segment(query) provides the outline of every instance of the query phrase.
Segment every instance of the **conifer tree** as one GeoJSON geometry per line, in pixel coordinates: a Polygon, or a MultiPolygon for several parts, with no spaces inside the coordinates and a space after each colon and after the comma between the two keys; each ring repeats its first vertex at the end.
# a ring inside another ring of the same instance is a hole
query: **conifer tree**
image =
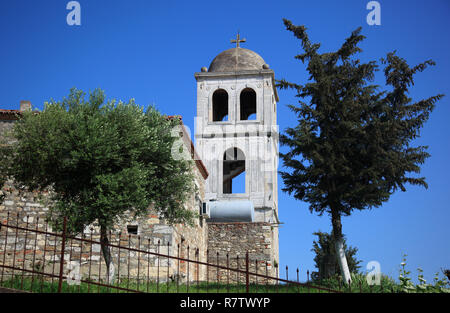
{"type": "MultiPolygon", "coordinates": [[[[317,276],[316,278],[320,280],[329,278],[338,273],[339,273],[339,265],[337,261],[334,238],[331,234],[319,231],[312,234],[318,237],[313,242],[313,249],[311,249],[315,254],[314,260],[315,266],[319,271],[316,273],[312,272],[312,277],[317,276]]],[[[356,254],[358,250],[356,247],[348,247],[346,243],[345,237],[343,234],[343,246],[350,273],[357,273],[361,266],[359,265],[362,261],[357,259],[356,254]]]]}
{"type": "Polygon", "coordinates": [[[282,89],[293,88],[297,93],[299,104],[288,106],[297,116],[298,124],[286,130],[280,137],[281,144],[289,147],[289,152],[280,154],[287,171],[280,172],[285,186],[282,190],[309,204],[310,211],[321,215],[325,213],[330,215],[338,260],[343,277],[347,284],[351,279],[343,248],[341,216],[350,216],[354,210],[363,210],[381,206],[397,190],[405,191],[405,184],[419,185],[428,188],[424,177],[419,177],[420,167],[429,156],[426,146],[413,146],[413,140],[419,136],[419,131],[427,120],[437,101],[442,98],[441,94],[414,102],[408,95],[409,89],[414,84],[413,75],[436,63],[431,60],[411,67],[393,51],[382,59],[386,84],[385,89],[373,84],[374,76],[379,67],[376,61],[362,63],[355,55],[362,51],[357,45],[365,38],[361,33],[361,28],[355,29],[336,52],[319,53],[320,44],[310,42],[305,26],[296,26],[284,18],[284,24],[300,41],[304,52],[294,57],[306,64],[310,79],[306,84],[299,84],[280,79],[277,86],[282,89]]]}

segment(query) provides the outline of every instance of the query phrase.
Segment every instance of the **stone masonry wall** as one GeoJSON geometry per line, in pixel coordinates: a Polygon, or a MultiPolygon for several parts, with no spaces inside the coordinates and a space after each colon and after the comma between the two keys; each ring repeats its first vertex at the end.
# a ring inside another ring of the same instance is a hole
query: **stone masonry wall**
{"type": "MultiPolygon", "coordinates": [[[[206,248],[206,223],[202,223],[197,217],[193,226],[183,225],[166,225],[153,210],[149,209],[147,215],[136,219],[123,220],[112,228],[110,235],[110,243],[124,247],[129,247],[165,255],[187,257],[187,246],[190,250],[189,257],[205,262],[206,248]],[[138,234],[129,234],[127,226],[138,226],[138,234]],[[195,253],[199,250],[198,259],[195,253]]],[[[3,227],[0,231],[0,264],[23,267],[28,269],[45,267],[45,273],[58,273],[61,244],[61,238],[50,235],[44,235],[3,227]]],[[[42,192],[25,192],[17,190],[11,180],[5,184],[2,191],[6,196],[0,207],[0,221],[5,224],[44,231],[53,232],[51,225],[47,225],[46,218],[49,210],[47,206],[48,193],[42,192]]],[[[175,260],[162,257],[112,248],[111,253],[116,275],[126,277],[137,278],[139,273],[140,278],[149,276],[151,280],[156,280],[159,272],[159,282],[176,279],[178,274],[182,282],[186,279],[187,269],[185,262],[179,263],[175,260]],[[166,270],[170,267],[168,276],[166,270]]],[[[81,267],[81,273],[83,277],[99,277],[99,272],[103,280],[107,277],[106,268],[101,252],[100,245],[73,240],[66,243],[64,273],[68,274],[72,263],[81,267]]],[[[84,234],[76,237],[95,241],[100,242],[99,228],[95,225],[85,228],[84,234]]],[[[197,267],[190,263],[189,280],[204,279],[204,270],[201,266],[197,275],[197,267]]],[[[188,206],[191,210],[198,210],[197,206],[188,206]]],[[[4,275],[9,275],[12,271],[4,270],[4,275]]]]}
{"type": "MultiPolygon", "coordinates": [[[[274,266],[278,260],[274,259],[273,248],[273,236],[274,228],[271,224],[262,222],[252,223],[245,223],[208,223],[208,248],[209,262],[216,264],[223,265],[227,265],[227,254],[230,267],[245,270],[245,263],[246,253],[248,250],[249,256],[249,272],[257,273],[275,277],[276,275],[276,270],[274,266]]],[[[210,279],[214,281],[218,278],[221,282],[228,280],[235,283],[238,279],[240,283],[244,283],[245,279],[244,275],[236,275],[236,272],[231,272],[228,278],[228,273],[224,270],[219,270],[219,277],[217,277],[217,272],[214,268],[210,268],[209,273],[210,279]]],[[[255,283],[255,277],[250,275],[250,281],[255,283]]],[[[261,278],[257,278],[260,283],[266,282],[261,278]]],[[[267,283],[274,283],[274,280],[267,283]]]]}
{"type": "Polygon", "coordinates": [[[14,124],[14,120],[0,120],[0,137],[6,132],[11,130],[14,124]]]}
{"type": "Polygon", "coordinates": [[[9,135],[13,127],[15,121],[13,120],[4,120],[0,119],[0,144],[11,142],[12,139],[11,138],[9,135]]]}

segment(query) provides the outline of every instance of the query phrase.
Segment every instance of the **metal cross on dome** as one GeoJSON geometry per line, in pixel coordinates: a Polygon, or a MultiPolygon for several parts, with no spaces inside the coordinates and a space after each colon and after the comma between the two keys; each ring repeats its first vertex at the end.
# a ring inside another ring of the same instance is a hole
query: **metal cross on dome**
{"type": "Polygon", "coordinates": [[[236,43],[236,48],[239,48],[239,44],[242,42],[246,42],[246,39],[245,38],[241,39],[240,40],[240,35],[238,31],[236,39],[231,40],[231,43],[236,43]]]}

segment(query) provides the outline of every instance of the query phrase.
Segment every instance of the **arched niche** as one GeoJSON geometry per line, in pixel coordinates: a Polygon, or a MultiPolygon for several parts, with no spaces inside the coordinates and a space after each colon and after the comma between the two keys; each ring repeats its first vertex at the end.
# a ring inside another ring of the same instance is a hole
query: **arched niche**
{"type": "Polygon", "coordinates": [[[251,88],[246,88],[241,91],[240,96],[240,120],[256,120],[257,109],[256,100],[256,92],[251,88]]]}
{"type": "Polygon", "coordinates": [[[238,148],[235,147],[227,149],[224,153],[223,160],[223,194],[241,193],[245,193],[245,156],[243,152],[238,148]]]}
{"type": "Polygon", "coordinates": [[[213,93],[212,100],[212,120],[213,122],[222,121],[228,121],[228,111],[229,113],[228,104],[228,93],[223,89],[218,89],[213,93]]]}

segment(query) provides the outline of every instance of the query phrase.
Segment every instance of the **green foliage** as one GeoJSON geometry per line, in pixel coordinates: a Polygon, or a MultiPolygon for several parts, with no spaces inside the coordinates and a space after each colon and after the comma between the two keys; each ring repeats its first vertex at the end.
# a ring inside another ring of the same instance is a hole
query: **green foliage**
{"type": "Polygon", "coordinates": [[[282,190],[309,204],[310,211],[320,214],[326,213],[330,215],[333,229],[333,235],[338,241],[342,236],[341,216],[350,216],[353,210],[363,210],[381,206],[398,189],[405,191],[406,183],[427,187],[424,177],[414,176],[420,173],[420,166],[429,156],[426,146],[412,146],[412,141],[418,137],[420,129],[427,120],[437,101],[444,96],[440,94],[414,103],[408,95],[410,87],[414,84],[413,75],[435,64],[431,59],[413,67],[393,52],[387,54],[386,58],[382,60],[387,89],[383,90],[373,82],[378,66],[376,61],[362,62],[354,55],[362,51],[358,46],[365,37],[361,33],[361,28],[355,29],[336,52],[319,53],[320,44],[310,42],[305,26],[296,26],[284,18],[284,24],[300,41],[304,52],[294,57],[307,65],[306,69],[309,74],[309,81],[302,85],[284,80],[279,80],[277,86],[281,89],[294,89],[299,100],[299,105],[288,105],[297,117],[297,125],[286,129],[280,136],[280,143],[289,148],[287,153],[279,153],[287,170],[280,173],[285,186],[282,190]]]}
{"type": "Polygon", "coordinates": [[[310,210],[320,214],[336,212],[341,215],[350,215],[353,209],[361,210],[379,206],[389,199],[390,195],[398,189],[405,191],[405,183],[427,187],[424,177],[407,176],[411,173],[419,173],[421,165],[429,155],[425,146],[412,147],[411,141],[419,136],[420,129],[427,120],[436,102],[444,96],[438,95],[415,102],[408,97],[409,89],[414,83],[413,76],[435,63],[430,60],[412,67],[394,53],[388,53],[386,58],[382,60],[387,85],[391,90],[380,91],[378,86],[371,84],[378,67],[375,61],[363,63],[353,55],[361,51],[358,45],[365,37],[360,34],[361,27],[354,31],[337,51],[321,54],[317,52],[321,44],[311,44],[304,26],[296,26],[287,20],[283,20],[285,25],[301,42],[304,53],[294,57],[306,63],[310,81],[302,85],[281,80],[278,85],[281,89],[290,88],[296,90],[299,100],[299,105],[289,105],[290,109],[297,115],[298,125],[288,129],[279,137],[282,144],[289,147],[290,151],[281,155],[285,166],[292,171],[281,173],[285,186],[283,190],[310,204],[310,210]]]}
{"type": "Polygon", "coordinates": [[[361,273],[351,273],[351,284],[348,286],[344,286],[341,276],[335,275],[329,278],[320,280],[314,282],[315,285],[326,287],[335,290],[340,290],[344,292],[359,293],[450,293],[450,283],[444,278],[439,278],[439,273],[436,273],[433,284],[427,284],[424,278],[422,269],[418,268],[418,276],[419,284],[415,285],[411,280],[410,276],[411,272],[406,270],[406,259],[404,258],[401,264],[399,279],[399,282],[385,275],[381,275],[379,285],[369,285],[365,274],[361,273]]]}
{"type": "MultiPolygon", "coordinates": [[[[313,279],[322,280],[327,279],[339,272],[339,264],[337,263],[337,259],[335,245],[335,240],[332,234],[325,233],[319,231],[319,232],[312,233],[318,237],[318,239],[313,241],[313,249],[310,250],[315,252],[314,263],[315,261],[315,266],[318,270],[317,274],[313,273],[312,274],[313,279]]],[[[344,249],[350,273],[357,273],[360,266],[361,260],[357,260],[356,255],[358,249],[355,247],[347,247],[345,237],[344,235],[343,241],[344,249]]]]}
{"type": "Polygon", "coordinates": [[[24,112],[23,117],[15,125],[13,133],[17,141],[11,148],[12,152],[8,174],[14,178],[17,183],[31,189],[43,190],[50,189],[53,195],[50,216],[58,221],[65,215],[68,219],[68,230],[72,233],[79,233],[88,225],[96,222],[105,230],[130,213],[137,217],[144,214],[150,206],[154,206],[158,213],[170,223],[189,222],[195,214],[184,207],[185,200],[192,194],[193,184],[192,161],[172,159],[171,150],[176,137],[171,136],[172,127],[178,124],[179,120],[169,120],[151,106],[145,111],[131,100],[127,103],[112,101],[106,102],[104,92],[98,89],[90,93],[89,98],[85,100],[85,95],[81,90],[72,89],[68,97],[59,102],[53,101],[46,103],[43,111],[38,114],[24,112]]]}
{"type": "Polygon", "coordinates": [[[422,268],[417,268],[419,285],[414,285],[410,277],[411,272],[406,269],[406,254],[404,254],[402,262],[400,263],[399,280],[400,281],[399,288],[400,292],[407,293],[450,293],[450,284],[449,280],[445,277],[439,279],[439,272],[436,273],[434,279],[434,284],[427,284],[427,283],[424,277],[422,268]]]}
{"type": "Polygon", "coordinates": [[[315,284],[322,286],[335,290],[339,290],[344,292],[361,293],[393,293],[398,292],[399,288],[395,281],[389,277],[385,275],[381,275],[380,280],[380,285],[369,285],[367,282],[366,275],[362,273],[351,273],[351,285],[344,286],[341,276],[337,274],[329,278],[318,280],[315,284]]]}
{"type": "Polygon", "coordinates": [[[401,291],[406,293],[410,292],[415,291],[415,288],[409,276],[411,272],[406,270],[406,257],[407,255],[405,254],[401,263],[401,270],[400,268],[399,278],[401,291]]]}

